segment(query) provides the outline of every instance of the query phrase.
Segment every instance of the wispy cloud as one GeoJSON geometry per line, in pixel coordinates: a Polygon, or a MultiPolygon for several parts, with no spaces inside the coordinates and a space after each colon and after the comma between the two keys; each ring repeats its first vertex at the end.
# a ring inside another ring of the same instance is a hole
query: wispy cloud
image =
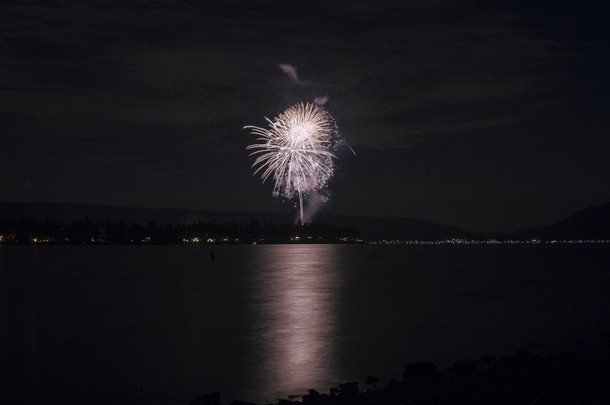
{"type": "Polygon", "coordinates": [[[220,2],[203,5],[186,1],[122,2],[87,1],[76,3],[3,4],[0,16],[1,33],[0,90],[3,112],[29,116],[31,120],[66,136],[84,137],[89,132],[114,131],[129,136],[129,129],[139,125],[152,130],[155,125],[180,128],[170,142],[221,147],[240,146],[232,132],[257,117],[274,115],[285,101],[328,93],[330,107],[355,146],[370,148],[408,147],[436,134],[461,134],[470,130],[507,124],[527,115],[528,104],[541,101],[532,96],[553,87],[562,77],[553,67],[567,57],[569,49],[529,26],[512,14],[489,8],[486,12],[445,1],[371,2],[363,1],[304,6],[299,14],[275,1],[256,1],[239,8],[220,2]],[[299,83],[290,82],[276,66],[280,63],[291,63],[299,69],[299,83]],[[257,20],[268,13],[274,16],[261,25],[257,20]],[[486,107],[489,102],[499,105],[495,110],[486,107]],[[471,112],[481,106],[479,115],[471,112]]]}

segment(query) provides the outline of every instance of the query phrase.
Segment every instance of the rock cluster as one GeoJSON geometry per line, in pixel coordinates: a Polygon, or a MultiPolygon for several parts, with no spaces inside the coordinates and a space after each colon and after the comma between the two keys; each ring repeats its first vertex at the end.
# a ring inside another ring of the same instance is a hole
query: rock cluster
{"type": "MultiPolygon", "coordinates": [[[[312,389],[298,401],[283,399],[278,401],[277,405],[473,405],[595,405],[610,404],[610,352],[587,354],[564,354],[546,358],[520,351],[513,356],[498,360],[488,356],[476,361],[457,361],[443,372],[432,362],[411,363],[406,367],[401,381],[391,380],[382,388],[372,388],[359,392],[358,382],[344,382],[325,395],[312,389]]],[[[221,405],[220,393],[211,393],[190,401],[188,405],[221,405]]],[[[365,379],[367,384],[375,384],[379,378],[370,376],[365,379]]],[[[228,405],[255,405],[249,402],[234,401],[228,405]]]]}

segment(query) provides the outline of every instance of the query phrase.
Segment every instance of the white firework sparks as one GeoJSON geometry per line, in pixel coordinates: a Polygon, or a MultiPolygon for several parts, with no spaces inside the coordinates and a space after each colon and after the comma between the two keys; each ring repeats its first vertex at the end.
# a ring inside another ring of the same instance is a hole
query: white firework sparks
{"type": "Polygon", "coordinates": [[[253,126],[245,126],[253,135],[257,135],[260,142],[247,146],[246,150],[254,150],[251,154],[257,157],[252,167],[258,166],[254,174],[260,173],[264,183],[271,175],[275,182],[273,194],[277,196],[283,196],[290,199],[298,196],[300,207],[300,219],[303,224],[303,197],[314,191],[318,191],[324,188],[333,175],[335,155],[331,152],[336,132],[336,125],[330,114],[322,107],[312,103],[299,103],[288,108],[273,120],[265,118],[269,124],[269,129],[253,126]]]}

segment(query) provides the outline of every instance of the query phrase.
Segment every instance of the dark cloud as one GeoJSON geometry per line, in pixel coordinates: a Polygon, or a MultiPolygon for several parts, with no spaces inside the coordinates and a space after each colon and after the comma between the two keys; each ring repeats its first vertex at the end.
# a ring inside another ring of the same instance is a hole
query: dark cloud
{"type": "MultiPolygon", "coordinates": [[[[480,136],[491,138],[527,128],[538,128],[544,141],[565,143],[567,128],[582,127],[601,147],[609,144],[601,134],[608,123],[602,118],[607,105],[609,60],[604,7],[556,2],[398,1],[303,2],[267,1],[100,1],[3,2],[0,7],[0,122],[3,132],[0,147],[12,153],[2,164],[6,171],[21,161],[64,175],[79,166],[101,179],[104,166],[117,173],[157,173],[164,178],[200,171],[228,180],[237,171],[216,169],[222,163],[208,157],[210,151],[237,157],[233,165],[248,164],[243,149],[249,138],[241,129],[246,124],[260,125],[293,102],[328,95],[327,108],[333,113],[345,138],[357,151],[389,151],[434,149],[454,139],[470,142],[480,136]],[[297,67],[299,81],[289,79],[277,66],[283,62],[297,67]]],[[[412,193],[405,194],[392,215],[410,215],[417,203],[409,203],[412,193]]],[[[0,199],[25,198],[11,181],[6,180],[0,199]]],[[[146,203],[145,190],[138,201],[135,192],[118,203],[146,203]]],[[[74,200],[95,199],[93,195],[71,190],[74,200]]],[[[186,203],[158,198],[159,204],[182,206],[186,203]]],[[[244,190],[253,187],[249,177],[237,182],[244,190]]],[[[370,215],[369,202],[356,210],[370,215]]],[[[556,154],[548,158],[560,165],[556,154]]],[[[262,196],[258,208],[266,209],[262,196]]]]}
{"type": "MultiPolygon", "coordinates": [[[[366,2],[302,5],[298,13],[279,2],[255,2],[234,11],[225,3],[211,3],[205,6],[190,2],[64,2],[5,6],[3,21],[6,52],[3,65],[3,87],[15,91],[3,95],[16,101],[10,107],[14,113],[32,112],[42,122],[69,113],[69,119],[89,126],[91,120],[107,118],[134,123],[172,123],[176,125],[201,127],[230,118],[239,122],[261,113],[272,115],[276,110],[270,107],[284,96],[274,67],[286,57],[302,71],[302,95],[309,97],[318,90],[328,92],[340,119],[355,124],[349,128],[354,143],[362,147],[402,146],[413,144],[409,125],[396,128],[396,132],[371,138],[360,129],[403,113],[407,120],[416,109],[483,103],[497,98],[521,103],[537,90],[553,84],[561,75],[548,75],[548,67],[560,62],[567,50],[520,23],[519,19],[498,11],[480,12],[442,2],[366,2]]],[[[483,115],[477,123],[471,118],[452,127],[466,130],[496,123],[520,112],[483,115]]],[[[432,134],[436,119],[425,125],[432,134]]],[[[446,132],[446,125],[439,125],[437,133],[446,132]]],[[[460,120],[458,110],[452,120],[460,120]]],[[[413,121],[414,131],[420,124],[413,121]]]]}

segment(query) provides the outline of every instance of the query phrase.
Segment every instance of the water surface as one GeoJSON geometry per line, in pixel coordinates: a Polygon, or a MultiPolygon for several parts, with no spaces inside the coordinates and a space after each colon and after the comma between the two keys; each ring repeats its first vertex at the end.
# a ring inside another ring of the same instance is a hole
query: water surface
{"type": "Polygon", "coordinates": [[[367,374],[399,378],[407,362],[431,359],[444,368],[456,359],[474,359],[490,354],[500,356],[522,349],[544,353],[599,350],[603,329],[610,329],[610,248],[595,246],[458,246],[260,245],[256,246],[213,246],[215,260],[211,261],[210,246],[0,246],[0,403],[185,404],[192,398],[211,391],[222,391],[225,404],[234,398],[262,402],[316,388],[322,392],[341,381],[362,379],[367,374]]]}

